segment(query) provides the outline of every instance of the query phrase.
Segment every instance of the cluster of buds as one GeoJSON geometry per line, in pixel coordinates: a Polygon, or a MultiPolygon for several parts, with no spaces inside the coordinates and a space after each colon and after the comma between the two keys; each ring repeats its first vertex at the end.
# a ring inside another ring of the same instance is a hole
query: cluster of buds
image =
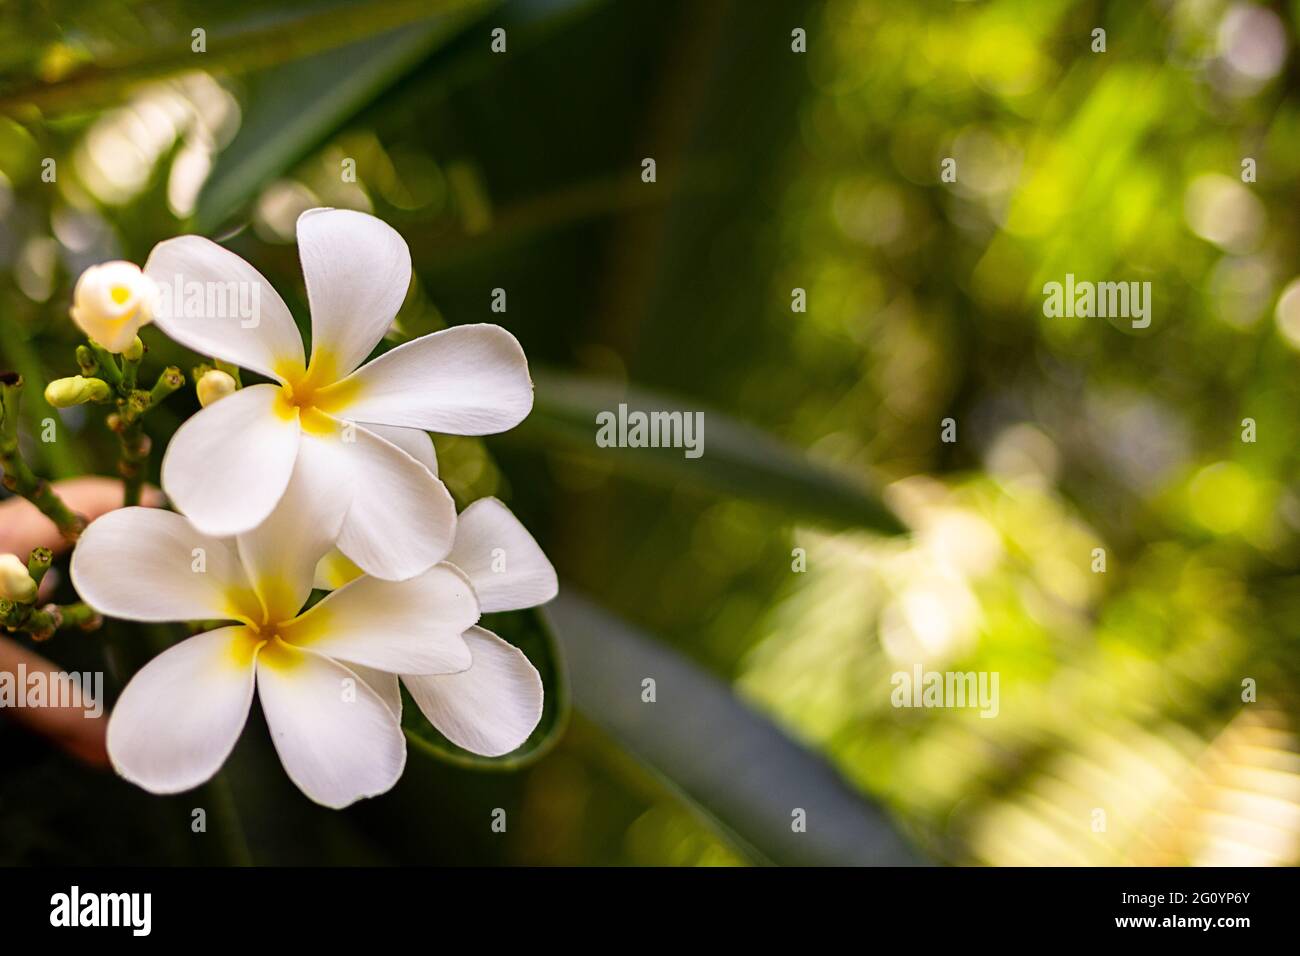
{"type": "Polygon", "coordinates": [[[0,554],[0,631],[26,634],[37,642],[49,639],[60,627],[73,626],[86,630],[93,630],[99,627],[102,620],[99,614],[83,603],[63,606],[51,604],[38,609],[36,605],[40,584],[50,567],[53,557],[52,552],[44,548],[35,548],[25,566],[15,554],[0,554]]]}

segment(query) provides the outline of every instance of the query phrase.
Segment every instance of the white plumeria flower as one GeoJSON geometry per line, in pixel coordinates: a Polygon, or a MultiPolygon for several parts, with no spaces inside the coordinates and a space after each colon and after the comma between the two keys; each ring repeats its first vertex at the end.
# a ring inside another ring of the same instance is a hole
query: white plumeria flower
{"type": "Polygon", "coordinates": [[[136,621],[225,620],[233,623],[179,642],[143,667],[126,686],[110,718],[106,739],[110,758],[119,775],[159,795],[187,790],[209,779],[228,757],[245,723],[256,687],[277,752],[290,778],[310,799],[334,809],[389,790],[401,775],[407,759],[395,673],[448,674],[471,668],[471,648],[463,636],[480,617],[475,593],[460,570],[441,563],[402,583],[362,575],[302,613],[316,566],[339,528],[321,526],[313,511],[298,506],[332,479],[299,465],[283,502],[257,530],[226,539],[205,535],[178,513],[129,507],[103,516],[87,527],[72,556],[71,577],[82,599],[104,614],[136,621]]]}
{"type": "Polygon", "coordinates": [[[121,353],[132,345],[140,328],[151,321],[156,303],[157,289],[136,264],[124,261],[112,261],[89,267],[83,272],[75,286],[71,316],[79,328],[91,339],[112,353],[121,353]]]}
{"type": "Polygon", "coordinates": [[[472,435],[497,433],[520,423],[532,408],[532,387],[523,350],[509,331],[487,324],[455,327],[411,341],[366,364],[360,364],[388,330],[407,293],[412,271],[408,246],[395,230],[372,216],[348,210],[313,209],[298,218],[297,235],[311,313],[312,349],[310,364],[288,307],[265,279],[243,259],[205,238],[185,236],[161,242],[152,251],[144,270],[161,288],[155,322],[169,337],[197,351],[268,376],[278,383],[246,387],[201,410],[176,431],[162,463],[162,485],[174,503],[202,532],[217,536],[238,535],[260,524],[281,499],[297,461],[332,477],[307,506],[326,524],[344,514],[338,547],[368,574],[396,581],[415,575],[445,557],[454,533],[455,506],[448,492],[423,463],[434,454],[427,431],[472,435]]]}
{"type": "MultiPolygon", "coordinates": [[[[464,634],[473,659],[470,669],[453,674],[425,675],[402,673],[401,678],[422,713],[445,737],[466,750],[489,757],[502,756],[523,744],[541,719],[544,687],[536,670],[521,651],[478,625],[464,634]]],[[[482,612],[519,610],[544,604],[557,594],[556,571],[531,535],[511,512],[496,498],[483,498],[471,504],[459,515],[454,546],[445,561],[460,570],[474,587],[482,612]]],[[[315,587],[327,589],[344,587],[362,573],[336,550],[324,558],[316,569],[315,587]]],[[[389,698],[400,698],[397,675],[378,675],[389,698]]]]}

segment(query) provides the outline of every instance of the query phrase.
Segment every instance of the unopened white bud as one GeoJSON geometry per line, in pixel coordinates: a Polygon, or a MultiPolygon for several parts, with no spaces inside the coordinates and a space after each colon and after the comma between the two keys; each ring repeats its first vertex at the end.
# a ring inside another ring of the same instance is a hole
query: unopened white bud
{"type": "Polygon", "coordinates": [[[2,554],[0,558],[0,596],[13,602],[26,604],[34,601],[37,594],[37,585],[28,572],[26,565],[14,554],[2,554]]]}
{"type": "Polygon", "coordinates": [[[226,372],[213,368],[202,375],[195,386],[200,404],[205,407],[233,393],[237,387],[234,378],[226,372]]]}

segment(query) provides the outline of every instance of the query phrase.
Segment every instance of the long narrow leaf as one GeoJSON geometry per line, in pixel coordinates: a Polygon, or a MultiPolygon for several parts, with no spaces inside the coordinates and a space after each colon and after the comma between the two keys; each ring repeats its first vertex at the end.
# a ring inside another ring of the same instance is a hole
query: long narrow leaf
{"type": "Polygon", "coordinates": [[[773,505],[788,515],[838,527],[861,527],[887,534],[901,534],[905,529],[869,483],[810,461],[806,455],[759,430],[692,403],[590,377],[534,370],[536,388],[534,410],[523,425],[504,436],[502,440],[564,451],[614,465],[628,476],[667,485],[696,486],[773,505]],[[687,458],[682,448],[599,447],[596,442],[599,413],[616,412],[622,403],[631,411],[703,411],[703,454],[697,458],[687,458]]]}
{"type": "Polygon", "coordinates": [[[276,95],[252,98],[237,136],[219,157],[201,193],[195,216],[196,229],[205,233],[215,229],[275,177],[282,175],[457,30],[466,18],[462,13],[422,21],[360,42],[268,70],[256,78],[256,85],[276,95]]]}
{"type": "Polygon", "coordinates": [[[577,709],[598,724],[705,815],[737,847],[757,861],[794,865],[906,865],[920,862],[881,811],[854,792],[825,760],[801,747],[734,696],[725,685],[664,645],[647,638],[564,586],[558,598],[544,609],[564,652],[577,709]],[[643,680],[655,680],[655,702],[643,701],[643,680]],[[807,830],[797,832],[798,810],[803,810],[807,830]]]}
{"type": "Polygon", "coordinates": [[[188,31],[165,43],[125,49],[99,61],[86,64],[54,82],[32,81],[10,83],[0,93],[0,114],[36,109],[47,115],[108,105],[134,84],[197,69],[227,73],[241,73],[270,68],[365,39],[407,25],[483,7],[488,0],[371,0],[346,6],[312,10],[297,16],[272,18],[252,27],[228,29],[218,28],[205,38],[205,49],[200,53],[192,49],[192,36],[188,31]]]}

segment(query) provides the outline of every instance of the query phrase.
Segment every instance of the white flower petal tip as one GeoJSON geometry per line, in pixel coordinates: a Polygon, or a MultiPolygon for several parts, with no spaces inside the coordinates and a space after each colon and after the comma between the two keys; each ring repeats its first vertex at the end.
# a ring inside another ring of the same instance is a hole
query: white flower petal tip
{"type": "Polygon", "coordinates": [[[123,691],[108,720],[107,745],[110,761],[119,775],[154,794],[171,794],[191,789],[211,779],[230,754],[245,724],[253,696],[255,651],[243,627],[226,627],[189,638],[168,649],[140,670],[123,691]]]}
{"type": "Polygon", "coordinates": [[[457,326],[422,337],[395,348],[358,369],[348,380],[355,393],[344,414],[348,419],[459,435],[485,435],[505,431],[523,422],[533,407],[533,389],[525,354],[517,339],[502,327],[489,324],[457,326]]]}
{"type": "Polygon", "coordinates": [[[399,780],[406,764],[406,739],[390,705],[364,680],[348,668],[320,654],[281,645],[269,654],[264,651],[258,658],[257,682],[260,699],[275,747],[287,774],[309,799],[328,808],[341,809],[357,801],[387,792],[399,780]]]}
{"type": "Polygon", "coordinates": [[[239,256],[206,238],[188,234],[159,243],[152,251],[143,270],[159,289],[154,321],[170,338],[194,350],[282,381],[284,368],[305,365],[301,336],[289,310],[277,292],[257,270],[239,256]]]}
{"type": "Polygon", "coordinates": [[[356,369],[389,329],[408,292],[411,278],[411,259],[406,242],[391,226],[368,214],[349,210],[319,208],[306,211],[297,220],[298,247],[309,299],[313,332],[313,364],[327,361],[339,379],[356,369]]]}
{"type": "Polygon", "coordinates": [[[486,613],[535,607],[553,599],[559,591],[556,571],[536,541],[502,502],[495,498],[484,498],[473,502],[459,515],[455,542],[446,560],[464,572],[475,588],[482,610],[486,613]]]}
{"type": "Polygon", "coordinates": [[[475,626],[463,634],[474,662],[469,669],[458,674],[425,676],[403,675],[402,680],[422,713],[448,739],[464,749],[486,757],[503,756],[519,748],[537,727],[543,713],[544,693],[543,683],[537,670],[521,651],[486,629],[475,626]]]}
{"type": "Polygon", "coordinates": [[[70,574],[80,598],[102,614],[123,619],[153,622],[233,618],[229,594],[249,588],[234,542],[203,534],[182,516],[156,508],[129,507],[100,516],[85,529],[71,557],[70,574]]]}

